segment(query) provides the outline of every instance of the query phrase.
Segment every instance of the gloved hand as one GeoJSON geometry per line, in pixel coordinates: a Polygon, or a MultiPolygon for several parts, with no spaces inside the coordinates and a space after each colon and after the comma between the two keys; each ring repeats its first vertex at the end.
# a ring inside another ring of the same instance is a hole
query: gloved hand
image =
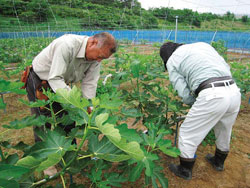
{"type": "Polygon", "coordinates": [[[87,107],[87,110],[88,114],[91,114],[93,110],[93,108],[94,107],[91,106],[87,107]]]}

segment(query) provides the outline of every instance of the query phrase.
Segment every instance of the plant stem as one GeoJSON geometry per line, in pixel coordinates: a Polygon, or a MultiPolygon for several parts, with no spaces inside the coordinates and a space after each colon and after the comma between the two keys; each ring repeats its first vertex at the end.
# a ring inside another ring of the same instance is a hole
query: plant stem
{"type": "MultiPolygon", "coordinates": [[[[139,83],[139,79],[138,77],[136,81],[137,83],[137,89],[138,97],[139,105],[138,105],[141,113],[143,113],[143,109],[142,105],[140,92],[139,83]]],[[[143,117],[144,119],[144,116],[143,117]]]]}
{"type": "Polygon", "coordinates": [[[59,111],[55,113],[55,117],[56,116],[61,112],[65,110],[63,109],[59,110],[59,111]]]}
{"type": "Polygon", "coordinates": [[[88,130],[88,126],[85,127],[85,128],[83,137],[79,145],[79,146],[76,151],[73,157],[69,162],[62,170],[62,171],[66,169],[66,168],[70,166],[70,164],[74,161],[77,156],[77,155],[83,144],[87,136],[88,130]]]}
{"type": "Polygon", "coordinates": [[[45,109],[49,111],[52,109],[46,107],[45,105],[44,108],[45,109]]]}
{"type": "Polygon", "coordinates": [[[67,188],[66,187],[63,175],[61,173],[60,175],[62,181],[63,187],[63,188],[67,188]]]}
{"type": "Polygon", "coordinates": [[[56,120],[56,116],[54,112],[52,104],[54,103],[50,103],[49,102],[50,106],[51,115],[54,121],[54,124],[51,124],[53,130],[55,128],[57,124],[56,120]]]}
{"type": "Polygon", "coordinates": [[[11,130],[12,129],[8,129],[0,133],[0,135],[5,133],[11,130]]]}
{"type": "Polygon", "coordinates": [[[156,149],[151,150],[151,152],[159,150],[159,148],[154,148],[156,149]]]}
{"type": "Polygon", "coordinates": [[[66,166],[65,160],[64,160],[62,156],[62,161],[64,166],[66,166]]]}
{"type": "MultiPolygon", "coordinates": [[[[43,179],[39,181],[32,184],[30,187],[35,187],[39,185],[41,185],[47,182],[47,179],[43,179]]],[[[52,178],[49,179],[52,180],[52,178]]],[[[56,175],[57,175],[57,174],[56,173],[56,175]]],[[[53,175],[53,177],[54,177],[54,176],[53,175]]]]}
{"type": "Polygon", "coordinates": [[[95,127],[89,127],[89,129],[99,130],[99,128],[95,127]]]}
{"type": "Polygon", "coordinates": [[[89,157],[93,157],[95,155],[92,154],[88,154],[90,155],[81,156],[83,157],[78,157],[77,160],[79,160],[89,157]]]}
{"type": "Polygon", "coordinates": [[[150,146],[148,146],[147,149],[147,154],[149,152],[150,146]]]}
{"type": "Polygon", "coordinates": [[[92,184],[91,183],[90,188],[92,188],[92,186],[94,183],[93,181],[92,184]]]}

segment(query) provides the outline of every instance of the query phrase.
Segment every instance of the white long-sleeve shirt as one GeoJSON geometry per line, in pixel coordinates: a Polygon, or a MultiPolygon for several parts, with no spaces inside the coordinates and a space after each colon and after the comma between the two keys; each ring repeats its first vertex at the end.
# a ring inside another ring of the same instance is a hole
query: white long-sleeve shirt
{"type": "Polygon", "coordinates": [[[195,101],[195,97],[190,93],[195,91],[202,82],[210,78],[215,77],[231,76],[230,67],[214,48],[208,44],[203,42],[197,42],[199,43],[187,44],[183,45],[177,48],[167,61],[167,67],[169,74],[170,80],[178,94],[182,99],[185,104],[193,104],[195,101]]]}
{"type": "Polygon", "coordinates": [[[39,53],[34,59],[32,63],[33,68],[34,72],[38,75],[41,80],[47,80],[50,86],[55,93],[58,88],[62,88],[71,89],[67,84],[82,81],[82,90],[83,96],[89,99],[96,96],[96,92],[97,84],[100,74],[100,64],[96,61],[87,61],[85,58],[85,52],[87,43],[89,36],[83,36],[70,34],[66,34],[56,39],[48,46],[39,53]]]}

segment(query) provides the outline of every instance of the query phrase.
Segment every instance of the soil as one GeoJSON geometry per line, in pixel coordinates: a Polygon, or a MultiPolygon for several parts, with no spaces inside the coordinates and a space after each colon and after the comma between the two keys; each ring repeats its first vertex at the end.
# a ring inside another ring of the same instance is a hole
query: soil
{"type": "MultiPolygon", "coordinates": [[[[245,188],[250,187],[250,111],[250,105],[248,102],[250,95],[249,93],[246,98],[247,100],[242,101],[243,109],[241,109],[237,119],[233,128],[233,135],[230,152],[225,163],[225,170],[222,172],[217,172],[206,162],[205,157],[208,153],[214,153],[215,146],[205,146],[200,145],[197,151],[197,159],[193,169],[193,176],[192,180],[188,181],[175,176],[169,171],[168,166],[171,163],[179,163],[178,158],[173,158],[162,155],[161,163],[164,168],[164,173],[169,182],[169,188],[241,188],[245,188]]],[[[30,144],[34,144],[32,128],[27,128],[19,130],[7,130],[1,127],[16,119],[19,119],[30,114],[30,109],[17,100],[20,98],[27,98],[24,96],[13,94],[4,94],[4,100],[7,104],[6,113],[1,109],[0,114],[1,119],[0,126],[0,140],[11,140],[11,144],[16,144],[20,141],[30,144]]],[[[144,179],[143,177],[133,184],[127,184],[122,187],[129,187],[133,188],[144,187],[144,179]]],[[[15,150],[7,150],[11,153],[15,153],[15,150]]],[[[18,153],[20,157],[22,153],[18,153]]],[[[80,180],[79,182],[85,183],[80,180]]]]}

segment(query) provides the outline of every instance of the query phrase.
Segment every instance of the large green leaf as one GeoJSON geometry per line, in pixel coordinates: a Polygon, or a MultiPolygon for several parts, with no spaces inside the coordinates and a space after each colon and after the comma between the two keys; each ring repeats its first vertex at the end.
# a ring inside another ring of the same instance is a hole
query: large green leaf
{"type": "Polygon", "coordinates": [[[15,120],[11,122],[10,121],[10,125],[3,125],[4,128],[13,129],[21,129],[27,127],[36,125],[37,126],[41,126],[45,125],[45,124],[47,120],[48,119],[44,116],[40,116],[36,117],[35,115],[31,116],[28,116],[20,120],[15,120]]]}
{"type": "Polygon", "coordinates": [[[178,148],[174,147],[168,148],[164,147],[160,147],[160,150],[165,154],[172,157],[178,157],[180,154],[180,150],[178,148]]]}
{"type": "MultiPolygon", "coordinates": [[[[75,160],[71,163],[70,167],[67,168],[67,171],[71,174],[73,175],[78,173],[83,169],[84,169],[88,168],[89,164],[93,164],[94,160],[91,160],[91,158],[82,158],[84,159],[75,160]]],[[[69,151],[68,153],[67,151],[63,157],[66,164],[68,164],[72,159],[75,155],[75,152],[73,151],[69,151]]],[[[80,154],[83,156],[84,155],[88,155],[89,153],[88,151],[88,153],[81,151],[80,150],[80,154]]]]}
{"type": "Polygon", "coordinates": [[[142,117],[143,115],[144,114],[140,113],[138,109],[134,108],[130,109],[126,109],[123,107],[121,112],[123,112],[121,113],[127,117],[134,117],[134,118],[138,117],[142,117]]]}
{"type": "Polygon", "coordinates": [[[161,185],[162,188],[168,188],[168,180],[162,172],[161,173],[162,167],[156,166],[153,171],[153,173],[151,177],[152,183],[154,187],[154,188],[158,188],[158,185],[156,181],[157,179],[158,181],[161,185]]]}
{"type": "Polygon", "coordinates": [[[74,108],[76,109],[70,109],[68,112],[68,116],[69,114],[70,119],[74,121],[76,126],[81,126],[85,124],[87,124],[88,120],[88,115],[83,111],[78,108],[74,108]]]}
{"type": "Polygon", "coordinates": [[[0,164],[0,178],[6,179],[11,180],[9,179],[14,179],[19,178],[24,174],[30,171],[28,170],[30,169],[28,169],[24,167],[11,165],[5,164],[0,164]]]}
{"type": "Polygon", "coordinates": [[[108,114],[106,113],[105,113],[98,115],[96,118],[96,124],[102,133],[106,136],[107,136],[110,141],[117,147],[123,151],[127,153],[132,157],[138,160],[142,160],[144,156],[144,154],[140,147],[140,145],[136,142],[135,141],[131,142],[126,142],[128,141],[124,138],[121,138],[121,136],[118,129],[114,128],[114,125],[107,123],[103,125],[103,124],[108,118],[108,114]]]}
{"type": "Polygon", "coordinates": [[[162,139],[161,140],[157,142],[157,146],[161,149],[167,148],[171,147],[172,143],[171,144],[171,140],[165,139],[166,140],[162,139]]]}
{"type": "Polygon", "coordinates": [[[4,160],[0,161],[0,164],[8,164],[12,165],[16,164],[16,163],[19,159],[18,155],[16,153],[12,155],[10,155],[6,158],[4,160]]]}
{"type": "Polygon", "coordinates": [[[12,148],[17,149],[15,150],[20,150],[24,151],[28,150],[31,146],[26,144],[22,141],[21,141],[17,144],[12,146],[12,148]]]}
{"type": "Polygon", "coordinates": [[[51,166],[55,165],[60,162],[60,161],[62,158],[61,154],[59,153],[53,153],[49,155],[48,154],[48,158],[40,164],[38,168],[37,167],[36,171],[42,171],[46,169],[51,166]]]}
{"type": "Polygon", "coordinates": [[[7,141],[1,141],[0,144],[0,146],[2,146],[9,149],[10,148],[12,148],[12,145],[7,141]]]}
{"type": "Polygon", "coordinates": [[[11,92],[19,94],[26,94],[26,90],[22,89],[20,89],[24,84],[21,82],[12,82],[1,79],[0,80],[0,90],[1,94],[3,92],[11,92]]]}
{"type": "Polygon", "coordinates": [[[168,103],[168,107],[171,111],[175,112],[179,111],[177,109],[177,106],[173,103],[175,102],[170,102],[172,103],[168,103]]]}
{"type": "Polygon", "coordinates": [[[116,154],[109,153],[105,154],[98,154],[96,155],[97,157],[107,161],[114,162],[120,162],[125,161],[131,159],[131,156],[124,154],[116,154]]]}
{"type": "Polygon", "coordinates": [[[116,127],[119,131],[119,132],[121,135],[121,136],[125,138],[129,141],[135,141],[139,143],[141,143],[143,140],[138,134],[136,130],[134,129],[128,129],[127,124],[122,124],[116,127]]]}
{"type": "Polygon", "coordinates": [[[112,141],[116,146],[133,157],[134,158],[138,160],[142,160],[144,156],[144,154],[140,147],[139,143],[132,141],[134,142],[129,142],[127,143],[126,139],[122,138],[119,142],[115,142],[113,139],[112,141]]]}
{"type": "Polygon", "coordinates": [[[136,166],[132,168],[131,172],[129,174],[129,181],[135,182],[136,180],[140,178],[142,171],[144,167],[144,166],[143,162],[138,162],[136,166]]]}
{"type": "Polygon", "coordinates": [[[0,187],[3,188],[19,188],[19,184],[15,181],[14,180],[10,180],[2,179],[0,177],[0,187]]]}
{"type": "Polygon", "coordinates": [[[71,104],[78,108],[83,109],[83,108],[88,106],[89,104],[88,100],[82,97],[81,91],[75,86],[70,90],[70,91],[66,89],[57,89],[56,93],[59,97],[60,96],[56,101],[64,104],[71,104]]]}
{"type": "Polygon", "coordinates": [[[93,107],[96,108],[100,103],[100,99],[96,98],[93,98],[92,101],[93,107]]]}
{"type": "Polygon", "coordinates": [[[28,106],[32,108],[37,107],[42,107],[47,105],[48,103],[49,105],[49,100],[45,101],[46,100],[38,100],[34,102],[28,101],[21,99],[19,99],[19,101],[28,106]]]}
{"type": "Polygon", "coordinates": [[[42,160],[37,159],[31,156],[26,156],[28,157],[25,157],[21,159],[17,162],[17,165],[20,166],[31,169],[32,170],[36,169],[40,164],[42,160]]]}
{"type": "Polygon", "coordinates": [[[143,137],[145,141],[146,145],[147,145],[154,149],[157,143],[155,139],[156,139],[156,135],[155,134],[154,135],[155,131],[151,129],[150,128],[148,134],[143,134],[143,137]]]}
{"type": "Polygon", "coordinates": [[[16,149],[17,150],[27,151],[31,146],[30,146],[26,144],[22,141],[21,141],[17,144],[16,145],[12,145],[7,141],[2,141],[4,142],[0,142],[0,145],[4,147],[9,149],[12,148],[16,149]]]}
{"type": "Polygon", "coordinates": [[[146,153],[146,156],[142,159],[144,160],[142,160],[146,168],[145,174],[148,176],[151,176],[153,172],[153,170],[155,166],[154,162],[152,161],[157,160],[158,160],[158,156],[156,154],[150,153],[146,153]]]}
{"type": "Polygon", "coordinates": [[[30,172],[26,174],[23,177],[22,175],[22,179],[19,182],[22,188],[23,187],[30,187],[33,182],[34,182],[33,177],[33,175],[32,175],[34,172],[40,165],[43,160],[41,159],[37,159],[31,156],[26,156],[28,157],[25,157],[21,159],[17,162],[17,165],[20,166],[30,169],[30,172]]]}
{"type": "Polygon", "coordinates": [[[104,175],[107,180],[105,181],[108,181],[108,185],[110,185],[114,187],[122,187],[121,183],[124,182],[128,181],[126,180],[128,179],[118,173],[105,173],[104,175]]]}
{"type": "Polygon", "coordinates": [[[101,108],[110,109],[118,109],[121,104],[123,103],[119,98],[115,97],[108,96],[110,95],[107,93],[100,96],[100,106],[101,108]]]}
{"type": "Polygon", "coordinates": [[[152,161],[148,160],[145,158],[144,157],[143,162],[146,168],[145,174],[148,176],[151,176],[153,171],[154,165],[154,163],[152,161]]]}
{"type": "Polygon", "coordinates": [[[139,78],[140,74],[139,75],[140,71],[140,61],[136,60],[134,60],[131,64],[130,66],[131,72],[132,73],[134,78],[139,78]]]}
{"type": "Polygon", "coordinates": [[[95,122],[96,120],[96,124],[102,133],[106,136],[112,140],[116,142],[119,142],[121,140],[121,136],[118,129],[114,128],[114,125],[112,124],[106,123],[104,126],[103,124],[108,118],[109,115],[106,113],[102,113],[104,114],[101,114],[97,116],[96,117],[95,122]]]}
{"type": "Polygon", "coordinates": [[[49,131],[46,138],[44,142],[39,142],[35,144],[32,148],[30,148],[29,156],[26,157],[18,161],[17,165],[23,166],[29,168],[33,170],[40,171],[47,169],[47,168],[56,164],[59,163],[66,151],[69,151],[73,149],[71,145],[71,139],[67,139],[61,134],[55,131],[49,131]]]}
{"type": "Polygon", "coordinates": [[[106,138],[108,137],[103,137],[99,142],[99,140],[97,135],[92,135],[89,139],[89,145],[88,147],[90,151],[94,153],[95,157],[99,158],[112,162],[119,162],[130,159],[131,157],[120,150],[111,142],[106,138]]]}
{"type": "Polygon", "coordinates": [[[38,159],[43,159],[48,157],[52,154],[57,153],[61,158],[65,153],[65,152],[73,149],[71,145],[72,139],[69,139],[67,138],[63,135],[56,131],[48,131],[47,136],[43,142],[38,142],[33,146],[30,149],[30,153],[28,154],[38,159]]]}

